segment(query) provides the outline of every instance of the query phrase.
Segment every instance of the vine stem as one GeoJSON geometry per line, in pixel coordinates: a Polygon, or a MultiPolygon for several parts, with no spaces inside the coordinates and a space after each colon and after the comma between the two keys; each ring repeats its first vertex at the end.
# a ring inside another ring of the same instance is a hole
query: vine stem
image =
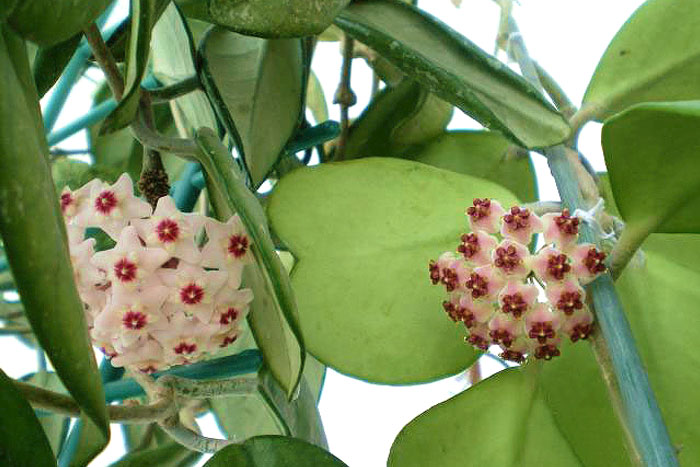
{"type": "Polygon", "coordinates": [[[354,39],[350,37],[347,33],[344,33],[342,46],[343,48],[343,59],[339,86],[334,97],[334,103],[340,104],[341,131],[335,151],[335,160],[343,160],[345,156],[345,151],[349,130],[349,108],[356,103],[356,97],[351,88],[351,70],[354,48],[354,39]]]}
{"type": "MultiPolygon", "coordinates": [[[[587,289],[595,308],[597,320],[606,346],[597,346],[593,348],[604,353],[599,359],[606,367],[601,370],[605,378],[606,372],[611,371],[616,378],[607,378],[609,391],[613,402],[619,397],[621,404],[620,412],[623,429],[630,432],[631,453],[639,453],[638,459],[643,465],[664,466],[678,466],[678,460],[639,354],[632,333],[610,275],[605,274],[588,285],[587,289]]],[[[585,207],[576,175],[563,145],[559,145],[542,151],[545,156],[564,204],[572,210],[585,207]]],[[[541,92],[542,88],[522,38],[519,34],[513,34],[511,46],[514,54],[526,79],[541,92]]],[[[581,230],[581,238],[584,242],[599,243],[596,233],[585,224],[581,230]]],[[[517,31],[517,26],[511,17],[511,30],[517,31]]]]}

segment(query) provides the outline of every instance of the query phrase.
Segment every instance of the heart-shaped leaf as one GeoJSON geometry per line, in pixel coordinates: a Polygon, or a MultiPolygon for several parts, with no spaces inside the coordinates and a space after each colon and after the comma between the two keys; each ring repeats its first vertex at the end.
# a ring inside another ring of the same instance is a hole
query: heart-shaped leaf
{"type": "Polygon", "coordinates": [[[292,467],[303,466],[326,467],[348,467],[344,463],[328,452],[318,447],[298,439],[279,436],[261,436],[247,440],[241,444],[234,444],[226,447],[216,453],[204,466],[209,467],[292,467]]]}
{"type": "Polygon", "coordinates": [[[278,182],[268,203],[268,213],[274,230],[298,260],[292,272],[292,281],[299,304],[299,322],[308,350],[323,363],[345,373],[374,382],[401,384],[428,381],[459,372],[474,361],[476,353],[463,342],[464,332],[443,315],[440,307],[445,291],[430,285],[427,270],[429,261],[438,257],[442,252],[455,249],[460,235],[467,230],[464,210],[474,197],[493,197],[508,205],[517,203],[515,197],[505,189],[485,180],[438,169],[414,162],[390,158],[367,158],[295,170],[278,182]]]}
{"type": "Polygon", "coordinates": [[[8,19],[8,24],[23,37],[43,46],[49,46],[66,40],[78,33],[96,19],[109,4],[110,0],[75,0],[67,1],[41,0],[34,0],[30,1],[17,1],[14,9],[8,19]]]}
{"type": "Polygon", "coordinates": [[[467,39],[434,18],[413,6],[393,0],[356,1],[341,12],[334,22],[353,37],[371,47],[429,90],[458,107],[487,127],[500,131],[520,145],[530,148],[550,146],[561,142],[568,137],[570,131],[567,121],[532,86],[502,63],[479,48],[467,39]]]}
{"type": "Polygon", "coordinates": [[[56,465],[51,446],[32,408],[15,386],[13,381],[0,369],[0,406],[3,412],[3,423],[0,423],[0,464],[10,466],[47,466],[56,465]]]}
{"type": "Polygon", "coordinates": [[[483,131],[451,131],[443,134],[422,145],[410,149],[403,157],[436,167],[489,180],[505,187],[515,194],[521,201],[530,202],[537,200],[537,186],[534,168],[527,152],[510,151],[512,144],[497,132],[483,131]]]}
{"type": "Polygon", "coordinates": [[[662,0],[652,0],[644,3],[625,23],[608,46],[595,71],[584,97],[582,111],[600,121],[632,105],[643,102],[688,100],[700,98],[700,83],[695,78],[700,72],[700,44],[695,39],[698,25],[697,19],[700,14],[700,3],[692,1],[662,0]]]}
{"type": "Polygon", "coordinates": [[[403,428],[393,443],[388,462],[389,467],[404,467],[434,465],[443,467],[482,466],[578,466],[582,465],[556,425],[543,395],[537,388],[536,369],[531,367],[539,364],[533,363],[524,368],[513,368],[502,371],[448,400],[433,407],[416,418],[403,428]]]}
{"type": "Polygon", "coordinates": [[[640,231],[642,238],[652,232],[668,233],[685,232],[700,233],[700,166],[697,149],[700,141],[697,130],[700,120],[700,101],[640,104],[610,119],[603,128],[602,138],[604,153],[615,201],[627,225],[626,229],[640,231]]]}
{"type": "Polygon", "coordinates": [[[207,178],[208,193],[218,217],[223,220],[228,218],[234,213],[238,214],[252,240],[251,248],[256,260],[257,268],[248,267],[245,278],[255,295],[249,319],[256,341],[272,373],[290,397],[295,391],[301,377],[305,352],[297,323],[297,305],[288,275],[276,252],[267,227],[267,220],[259,202],[245,185],[233,157],[223,146],[211,129],[204,128],[197,131],[196,140],[200,150],[200,160],[207,178]]]}
{"type": "Polygon", "coordinates": [[[104,446],[110,436],[104,394],[89,338],[83,307],[74,282],[67,242],[65,226],[51,176],[47,144],[42,130],[38,99],[31,77],[24,42],[2,25],[0,29],[0,213],[0,228],[7,257],[27,316],[38,340],[46,352],[63,383],[90,419],[96,424],[104,446]]]}
{"type": "Polygon", "coordinates": [[[200,48],[200,75],[210,100],[229,133],[234,139],[245,162],[255,187],[260,185],[274,165],[297,126],[303,107],[303,53],[301,39],[284,39],[270,40],[244,36],[216,26],[205,35],[200,48]]]}

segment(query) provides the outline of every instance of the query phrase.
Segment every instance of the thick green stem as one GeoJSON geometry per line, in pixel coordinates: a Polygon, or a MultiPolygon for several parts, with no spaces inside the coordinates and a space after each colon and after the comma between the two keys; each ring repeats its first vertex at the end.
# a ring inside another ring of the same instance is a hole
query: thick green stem
{"type": "Polygon", "coordinates": [[[235,444],[235,442],[230,440],[209,438],[198,434],[186,427],[180,422],[179,417],[175,416],[159,423],[160,427],[180,444],[194,451],[205,453],[214,453],[223,448],[231,444],[235,444]]]}
{"type": "Polygon", "coordinates": [[[611,253],[611,273],[614,279],[618,278],[628,263],[635,254],[643,242],[660,222],[659,218],[651,217],[645,221],[632,224],[627,224],[621,234],[611,253]]]}
{"type": "MultiPolygon", "coordinates": [[[[625,315],[610,274],[605,274],[586,286],[595,308],[598,323],[609,352],[605,357],[610,359],[615,376],[616,384],[608,386],[613,402],[618,395],[622,403],[622,419],[623,429],[631,432],[632,452],[638,452],[644,464],[652,466],[678,466],[678,460],[635,343],[629,323],[625,315]]],[[[541,152],[547,157],[549,166],[563,202],[569,209],[585,208],[574,169],[566,155],[566,148],[560,145],[541,152]]],[[[517,34],[511,45],[525,77],[537,88],[541,90],[541,86],[538,80],[533,78],[536,74],[522,38],[517,34]]],[[[599,239],[594,231],[584,224],[580,237],[583,242],[598,243],[599,239]]],[[[511,20],[513,30],[517,30],[517,25],[511,20]]]]}
{"type": "Polygon", "coordinates": [[[197,76],[193,76],[170,85],[148,90],[149,93],[154,103],[163,103],[195,91],[201,87],[200,81],[197,76]]]}

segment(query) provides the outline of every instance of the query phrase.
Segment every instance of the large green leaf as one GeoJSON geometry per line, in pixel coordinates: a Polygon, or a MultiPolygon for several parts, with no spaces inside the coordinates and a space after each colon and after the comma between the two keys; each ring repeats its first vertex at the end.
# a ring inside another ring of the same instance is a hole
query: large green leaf
{"type": "Polygon", "coordinates": [[[429,261],[438,257],[442,252],[455,249],[461,234],[467,230],[464,210],[474,197],[493,197],[508,205],[516,203],[516,198],[508,191],[488,181],[435,168],[414,162],[390,158],[367,158],[295,170],[278,182],[270,198],[268,212],[273,229],[298,260],[292,272],[292,281],[299,304],[299,322],[308,350],[323,363],[345,373],[374,382],[401,384],[428,381],[459,372],[474,361],[477,352],[463,342],[464,331],[446,318],[440,307],[445,291],[430,284],[427,271],[429,261]]]}
{"type": "Polygon", "coordinates": [[[0,137],[0,228],[6,253],[27,315],[38,340],[46,352],[63,383],[85,412],[98,425],[104,447],[109,437],[109,429],[102,385],[89,338],[82,304],[75,286],[69,255],[65,227],[48,164],[48,149],[41,125],[38,100],[32,81],[23,41],[5,28],[0,28],[0,137]]]}
{"type": "Polygon", "coordinates": [[[17,390],[12,380],[0,369],[0,407],[2,407],[2,423],[0,423],[0,464],[8,466],[35,466],[39,467],[56,465],[51,446],[43,431],[42,427],[28,402],[23,398],[21,393],[17,390]]]}
{"type": "Polygon", "coordinates": [[[422,143],[442,133],[451,119],[453,107],[425,89],[422,85],[412,80],[404,80],[395,87],[387,87],[377,95],[350,128],[345,153],[346,159],[365,157],[382,157],[395,156],[404,152],[409,145],[422,143]]]}
{"type": "Polygon", "coordinates": [[[217,452],[204,466],[209,467],[296,467],[303,466],[326,467],[348,467],[344,463],[328,452],[316,446],[294,438],[278,436],[261,436],[247,440],[241,444],[233,444],[217,452]]]}
{"type": "Polygon", "coordinates": [[[200,160],[207,178],[208,193],[218,217],[223,220],[227,219],[234,213],[238,214],[252,240],[251,248],[258,267],[248,267],[245,279],[254,292],[255,298],[251,306],[249,321],[257,343],[272,373],[282,386],[290,398],[295,391],[301,377],[305,352],[297,324],[297,305],[288,275],[275,250],[267,225],[267,220],[258,200],[247,188],[232,156],[223,146],[211,129],[204,128],[197,131],[196,140],[200,150],[200,160]]]}
{"type": "Polygon", "coordinates": [[[411,148],[403,157],[426,164],[464,174],[483,178],[504,186],[511,191],[523,202],[537,201],[537,188],[535,172],[528,154],[511,151],[512,145],[497,132],[464,130],[447,132],[422,145],[411,148]]]}
{"type": "MultiPolygon", "coordinates": [[[[697,304],[700,299],[700,234],[653,234],[644,242],[645,262],[629,264],[617,282],[616,286],[631,326],[651,383],[673,443],[679,448],[678,454],[681,465],[693,465],[700,457],[700,426],[696,423],[700,416],[700,400],[688,396],[688,389],[700,386],[700,374],[696,370],[697,357],[694,349],[700,337],[700,326],[697,319],[697,304]]],[[[586,346],[575,345],[562,351],[562,356],[545,365],[542,384],[558,425],[586,466],[599,467],[632,465],[627,459],[621,431],[612,410],[607,393],[592,353],[586,346]]]]}
{"type": "Polygon", "coordinates": [[[413,6],[393,0],[355,1],[335,18],[335,23],[355,38],[371,47],[402,70],[439,96],[455,105],[487,127],[500,131],[520,145],[530,148],[550,146],[563,141],[568,137],[570,130],[567,122],[531,85],[495,58],[487,54],[460,34],[413,6]]]}
{"type": "Polygon", "coordinates": [[[403,428],[392,445],[388,463],[389,467],[419,467],[434,465],[443,467],[482,466],[496,467],[575,466],[582,465],[557,427],[543,395],[537,388],[537,369],[532,367],[540,363],[532,363],[523,368],[514,368],[502,371],[448,400],[433,407],[416,418],[403,428]]]}
{"type": "Polygon", "coordinates": [[[297,126],[302,111],[303,61],[302,43],[300,39],[263,39],[245,36],[217,27],[209,30],[202,42],[200,49],[200,75],[210,100],[229,133],[235,140],[245,162],[255,187],[260,185],[274,165],[297,126]]]}
{"type": "Polygon", "coordinates": [[[602,138],[604,153],[615,201],[627,225],[627,229],[650,233],[700,232],[700,154],[698,150],[700,139],[697,129],[700,124],[700,101],[685,102],[640,104],[610,119],[603,128],[602,138]]]}
{"type": "Polygon", "coordinates": [[[44,0],[32,0],[30,1],[18,1],[8,20],[9,25],[23,37],[44,46],[53,45],[68,39],[86,27],[98,17],[111,1],[109,0],[76,0],[66,1],[44,0]]]}
{"type": "Polygon", "coordinates": [[[649,0],[642,5],[624,24],[607,48],[596,69],[584,96],[582,109],[592,117],[600,121],[634,104],[643,102],[700,99],[700,82],[695,78],[700,72],[700,43],[695,39],[700,23],[700,3],[690,0],[649,0]]]}
{"type": "Polygon", "coordinates": [[[156,20],[156,12],[157,0],[130,0],[131,7],[130,12],[131,20],[126,58],[124,93],[117,107],[105,120],[100,130],[101,133],[108,133],[127,127],[134,119],[138,109],[140,97],[140,86],[146,72],[150,52],[151,32],[156,20]]]}
{"type": "Polygon", "coordinates": [[[272,38],[287,37],[302,37],[318,34],[328,27],[340,10],[348,4],[350,0],[192,0],[177,0],[187,15],[198,19],[223,26],[229,29],[246,35],[272,38]]]}
{"type": "Polygon", "coordinates": [[[19,0],[4,0],[0,5],[0,22],[4,21],[10,14],[15,7],[19,0]]]}
{"type": "Polygon", "coordinates": [[[53,45],[38,48],[32,64],[32,72],[37,89],[38,94],[41,98],[57,81],[66,66],[75,52],[82,38],[82,33],[77,33],[66,40],[53,45]]]}

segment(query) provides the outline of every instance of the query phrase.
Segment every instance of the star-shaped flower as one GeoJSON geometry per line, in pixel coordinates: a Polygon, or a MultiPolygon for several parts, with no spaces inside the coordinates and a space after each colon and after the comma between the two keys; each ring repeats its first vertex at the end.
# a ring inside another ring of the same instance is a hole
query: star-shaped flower
{"type": "Polygon", "coordinates": [[[536,306],[534,310],[527,315],[525,319],[525,324],[528,337],[537,340],[539,344],[546,344],[550,339],[554,339],[557,335],[561,322],[560,316],[549,308],[546,304],[541,303],[536,306]]]}
{"type": "Polygon", "coordinates": [[[578,245],[572,249],[571,255],[573,262],[573,272],[582,284],[586,284],[592,281],[607,270],[604,261],[607,255],[603,252],[597,249],[595,245],[586,243],[578,245]]]}
{"type": "Polygon", "coordinates": [[[164,350],[164,356],[165,362],[169,365],[178,365],[189,364],[199,360],[207,350],[209,338],[215,331],[217,327],[212,325],[208,325],[201,322],[195,317],[187,317],[184,313],[180,312],[171,316],[169,320],[169,325],[167,329],[162,331],[155,331],[151,334],[160,342],[164,350]]]}
{"type": "Polygon", "coordinates": [[[521,317],[533,309],[537,303],[537,297],[540,291],[534,286],[519,281],[509,280],[500,292],[498,296],[498,302],[499,308],[503,313],[512,315],[516,319],[521,317]]]}
{"type": "Polygon", "coordinates": [[[580,219],[575,216],[571,216],[568,209],[564,209],[561,213],[550,213],[543,215],[542,219],[544,227],[543,235],[545,243],[549,244],[553,244],[559,249],[563,251],[568,251],[577,242],[579,230],[580,219]]]}
{"type": "Polygon", "coordinates": [[[169,302],[181,308],[187,316],[195,315],[200,321],[205,323],[209,322],[214,311],[213,306],[215,296],[224,285],[227,279],[226,272],[213,270],[207,271],[201,267],[182,262],[180,262],[176,269],[164,269],[158,272],[162,281],[171,288],[169,302]]]}
{"type": "Polygon", "coordinates": [[[561,251],[551,247],[545,247],[534,256],[531,263],[533,271],[539,278],[548,283],[557,282],[562,281],[571,277],[572,273],[571,259],[561,251]]]}
{"type": "Polygon", "coordinates": [[[514,206],[503,217],[503,223],[501,229],[501,234],[506,238],[512,239],[524,245],[528,245],[530,242],[534,233],[542,232],[543,228],[543,224],[542,220],[528,209],[514,206]]]}
{"type": "Polygon", "coordinates": [[[578,282],[573,280],[567,280],[560,283],[552,283],[545,288],[546,295],[553,308],[568,316],[585,307],[585,292],[578,282]]]}
{"type": "Polygon", "coordinates": [[[98,179],[94,179],[73,192],[68,186],[64,187],[59,198],[59,202],[62,213],[67,223],[74,219],[85,207],[93,187],[97,186],[101,183],[98,179]]]}
{"type": "Polygon", "coordinates": [[[482,199],[476,198],[473,201],[473,206],[467,208],[466,213],[472,231],[482,230],[488,233],[493,234],[498,232],[502,216],[505,211],[497,201],[486,198],[482,199]]]}
{"type": "Polygon", "coordinates": [[[492,257],[493,265],[503,274],[508,278],[519,279],[524,279],[530,272],[530,260],[531,256],[527,248],[523,245],[510,239],[505,239],[492,251],[492,257]]]}
{"type": "Polygon", "coordinates": [[[243,264],[252,264],[254,260],[251,250],[251,240],[244,227],[238,215],[233,215],[226,224],[208,218],[205,224],[208,241],[204,246],[202,250],[202,263],[203,267],[217,268],[231,270],[239,270],[243,264]]]}
{"type": "Polygon", "coordinates": [[[498,242],[496,238],[482,231],[477,231],[461,235],[461,242],[457,250],[469,264],[477,266],[485,265],[491,262],[491,255],[498,242]]]}

